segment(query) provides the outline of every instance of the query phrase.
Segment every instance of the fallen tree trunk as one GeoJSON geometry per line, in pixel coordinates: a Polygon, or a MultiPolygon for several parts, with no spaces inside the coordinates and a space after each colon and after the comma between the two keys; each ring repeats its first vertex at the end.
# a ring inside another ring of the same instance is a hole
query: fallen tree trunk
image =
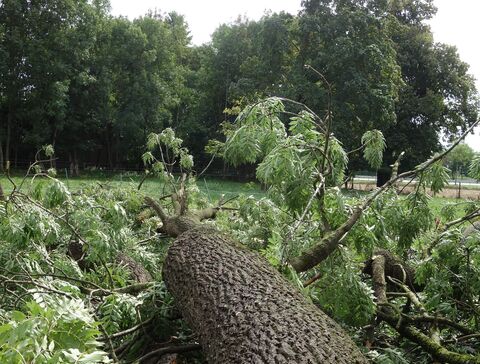
{"type": "Polygon", "coordinates": [[[367,361],[343,329],[318,308],[308,301],[272,267],[259,255],[241,246],[217,231],[203,227],[198,227],[182,233],[170,248],[163,269],[165,283],[175,299],[186,320],[198,335],[201,344],[209,363],[367,363],[367,361]]]}

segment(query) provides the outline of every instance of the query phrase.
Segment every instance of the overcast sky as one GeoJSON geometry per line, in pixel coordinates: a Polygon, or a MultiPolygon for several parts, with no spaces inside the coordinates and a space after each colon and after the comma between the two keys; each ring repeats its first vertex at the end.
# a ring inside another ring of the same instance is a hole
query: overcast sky
{"type": "MultiPolygon", "coordinates": [[[[245,0],[241,1],[223,0],[111,0],[112,14],[126,16],[131,19],[143,15],[150,9],[156,9],[166,12],[175,11],[185,16],[191,32],[193,44],[201,44],[210,40],[210,36],[218,25],[234,21],[240,14],[252,19],[259,19],[267,9],[276,12],[284,10],[293,14],[297,13],[300,8],[300,0],[245,0]]],[[[434,0],[438,10],[437,16],[430,23],[434,34],[435,40],[441,42],[457,46],[462,59],[471,65],[470,73],[474,75],[477,80],[477,88],[480,89],[480,48],[478,38],[480,34],[480,22],[477,17],[480,13],[480,0],[434,0]]],[[[480,129],[475,134],[467,138],[467,143],[480,152],[480,129]]]]}

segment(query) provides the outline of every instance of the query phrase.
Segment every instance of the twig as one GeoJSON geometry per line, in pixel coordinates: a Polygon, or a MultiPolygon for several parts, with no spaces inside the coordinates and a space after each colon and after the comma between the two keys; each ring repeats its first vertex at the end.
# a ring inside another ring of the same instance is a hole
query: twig
{"type": "Polygon", "coordinates": [[[155,285],[155,282],[148,282],[144,283],[139,283],[111,290],[101,289],[84,289],[84,293],[88,294],[88,295],[97,297],[106,296],[110,295],[114,293],[123,293],[133,295],[143,291],[152,287],[155,285]]]}
{"type": "Polygon", "coordinates": [[[416,307],[423,313],[427,313],[423,305],[420,301],[416,294],[408,288],[408,286],[401,281],[395,278],[388,276],[388,280],[402,289],[407,296],[408,298],[414,305],[416,307]]]}
{"type": "Polygon", "coordinates": [[[153,321],[153,317],[150,318],[130,328],[123,331],[121,331],[111,335],[110,336],[111,339],[114,339],[128,335],[137,331],[146,325],[153,321]]]}
{"type": "Polygon", "coordinates": [[[111,337],[109,336],[108,335],[103,325],[104,324],[101,324],[99,319],[95,314],[94,316],[96,321],[99,323],[98,326],[100,330],[104,336],[103,339],[105,339],[107,342],[110,348],[110,352],[112,356],[115,363],[118,363],[119,361],[117,355],[116,357],[115,349],[113,345],[111,337]]]}
{"type": "Polygon", "coordinates": [[[138,186],[137,185],[137,190],[139,191],[146,180],[150,174],[149,172],[146,172],[142,178],[138,186]]]}
{"type": "Polygon", "coordinates": [[[135,243],[138,245],[142,245],[148,242],[157,238],[165,237],[165,235],[161,234],[156,234],[144,239],[137,242],[135,243]]]}
{"type": "Polygon", "coordinates": [[[305,288],[316,282],[318,280],[324,275],[322,274],[324,273],[320,272],[316,274],[311,278],[303,283],[303,287],[305,288]]]}
{"type": "Polygon", "coordinates": [[[475,333],[477,334],[473,334],[461,336],[451,340],[445,341],[445,343],[455,343],[460,341],[464,341],[472,339],[476,339],[480,338],[480,333],[475,333]]]}
{"type": "Polygon", "coordinates": [[[109,278],[110,286],[110,288],[112,288],[114,287],[114,283],[112,275],[109,269],[104,260],[100,255],[99,258],[99,259],[102,265],[105,269],[109,278]]]}
{"type": "Polygon", "coordinates": [[[442,326],[447,326],[452,328],[466,335],[480,335],[480,334],[469,328],[446,318],[441,316],[433,316],[425,314],[424,315],[414,316],[406,316],[405,314],[405,318],[408,322],[417,323],[428,322],[435,323],[442,326]]]}
{"type": "Polygon", "coordinates": [[[348,155],[349,155],[362,150],[362,149],[366,146],[362,144],[361,146],[346,153],[348,155]]]}
{"type": "Polygon", "coordinates": [[[175,346],[170,346],[161,348],[153,351],[141,357],[140,358],[130,362],[130,363],[139,362],[143,362],[153,357],[157,357],[165,354],[174,353],[181,353],[199,350],[201,349],[201,345],[196,343],[192,344],[188,344],[175,346]]]}
{"type": "Polygon", "coordinates": [[[282,264],[284,264],[288,254],[289,241],[291,241],[293,237],[293,236],[299,227],[303,222],[304,219],[306,215],[310,210],[312,204],[315,199],[315,198],[322,188],[323,184],[323,181],[321,181],[311,196],[302,214],[292,229],[288,234],[286,238],[283,243],[283,247],[281,257],[282,264]]]}
{"type": "Polygon", "coordinates": [[[236,195],[228,199],[223,201],[224,200],[219,201],[218,205],[217,206],[218,208],[222,207],[228,203],[240,197],[238,196],[240,195],[236,195]]]}
{"type": "Polygon", "coordinates": [[[216,156],[218,151],[214,151],[216,152],[212,155],[212,157],[207,165],[201,172],[198,176],[197,174],[197,178],[201,177],[208,169],[213,162],[216,156]]]}

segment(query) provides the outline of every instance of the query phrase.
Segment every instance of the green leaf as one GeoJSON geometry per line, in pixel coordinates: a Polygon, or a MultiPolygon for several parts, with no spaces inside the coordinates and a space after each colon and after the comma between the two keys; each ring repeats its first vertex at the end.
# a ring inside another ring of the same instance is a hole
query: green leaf
{"type": "Polygon", "coordinates": [[[42,149],[47,157],[52,157],[54,154],[54,149],[52,145],[44,145],[42,148],[42,149]]]}
{"type": "Polygon", "coordinates": [[[480,180],[480,154],[477,154],[473,159],[470,164],[469,171],[469,176],[475,179],[480,180]]]}
{"type": "Polygon", "coordinates": [[[448,185],[448,181],[450,177],[450,170],[443,165],[443,161],[439,161],[434,163],[428,168],[423,172],[425,178],[425,182],[431,189],[433,193],[437,193],[441,191],[444,187],[448,185]]]}
{"type": "Polygon", "coordinates": [[[381,167],[383,158],[383,153],[386,147],[385,139],[382,133],[378,130],[372,130],[366,132],[362,137],[361,141],[364,148],[364,158],[370,165],[374,169],[378,169],[381,167]]]}

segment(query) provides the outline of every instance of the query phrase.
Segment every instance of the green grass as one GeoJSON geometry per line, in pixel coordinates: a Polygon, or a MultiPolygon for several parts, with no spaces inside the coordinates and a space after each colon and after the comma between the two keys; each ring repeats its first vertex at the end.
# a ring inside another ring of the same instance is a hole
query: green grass
{"type": "Polygon", "coordinates": [[[465,210],[466,204],[470,201],[465,199],[458,199],[438,197],[432,197],[430,200],[430,206],[433,210],[434,216],[440,216],[442,208],[448,204],[454,205],[454,210],[455,212],[453,218],[456,219],[461,217],[465,215],[465,210]]]}
{"type": "MultiPolygon", "coordinates": [[[[238,182],[220,179],[202,178],[196,182],[199,188],[212,202],[217,200],[224,194],[226,199],[238,195],[252,195],[259,198],[264,196],[265,192],[261,190],[260,185],[256,183],[251,183],[238,182]]],[[[74,192],[93,184],[100,184],[104,186],[137,188],[143,176],[137,174],[127,173],[129,174],[103,175],[99,174],[95,175],[84,175],[80,177],[71,178],[67,178],[59,176],[58,179],[65,183],[70,190],[74,192]]],[[[151,178],[146,179],[142,186],[141,191],[147,195],[154,196],[162,195],[163,183],[157,178],[151,178]]],[[[12,183],[4,176],[0,176],[0,184],[3,188],[5,194],[9,193],[13,187],[12,183]]],[[[22,189],[26,192],[35,185],[40,179],[27,178],[24,183],[22,189]]],[[[18,175],[11,178],[18,187],[24,178],[18,175]]]]}
{"type": "MultiPolygon", "coordinates": [[[[434,216],[440,216],[443,207],[448,204],[456,204],[455,210],[456,212],[455,216],[460,217],[464,208],[465,204],[468,200],[462,199],[458,199],[442,197],[431,197],[429,201],[430,207],[432,208],[434,216]]],[[[368,195],[370,192],[365,191],[349,190],[343,190],[343,193],[347,196],[354,198],[357,198],[368,195]]]]}
{"type": "MultiPolygon", "coordinates": [[[[202,178],[196,181],[199,189],[213,202],[218,200],[222,194],[227,199],[236,195],[252,195],[259,198],[265,196],[265,192],[261,190],[260,184],[251,182],[250,183],[230,181],[224,179],[202,178]]],[[[136,188],[141,180],[142,176],[138,174],[130,173],[109,175],[101,174],[87,174],[80,177],[71,178],[67,178],[59,176],[59,179],[66,184],[71,191],[77,191],[92,184],[96,184],[107,185],[113,187],[129,187],[136,188]]],[[[162,195],[163,185],[158,179],[153,177],[147,179],[143,185],[141,191],[147,195],[154,196],[162,195]]],[[[464,201],[454,199],[438,197],[431,197],[431,206],[437,216],[443,207],[449,203],[460,203],[464,201]]],[[[0,183],[7,195],[12,189],[12,185],[5,176],[0,176],[0,183]]],[[[369,193],[362,191],[352,191],[348,190],[343,192],[352,197],[360,197],[369,193]]],[[[24,189],[28,191],[38,180],[27,178],[24,183],[24,189]]],[[[11,178],[18,185],[22,182],[22,177],[18,175],[11,178]]],[[[462,205],[459,205],[458,210],[462,210],[462,205]]]]}

